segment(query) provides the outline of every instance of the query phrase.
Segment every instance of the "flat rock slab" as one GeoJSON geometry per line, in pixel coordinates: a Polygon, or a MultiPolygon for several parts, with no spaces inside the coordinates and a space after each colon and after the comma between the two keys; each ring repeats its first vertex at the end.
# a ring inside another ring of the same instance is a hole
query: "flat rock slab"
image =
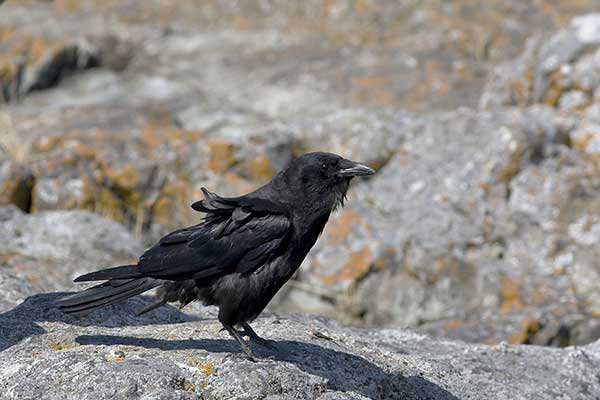
{"type": "Polygon", "coordinates": [[[137,319],[132,316],[149,299],[141,298],[91,314],[85,318],[66,316],[54,308],[53,302],[60,294],[35,294],[0,317],[0,390],[5,399],[132,399],[290,399],[395,399],[596,399],[600,394],[600,343],[574,348],[557,349],[533,346],[477,345],[437,340],[405,330],[387,329],[367,330],[346,328],[325,319],[297,316],[261,318],[253,324],[259,334],[276,341],[272,350],[252,345],[259,362],[251,362],[241,357],[238,345],[221,331],[212,309],[191,308],[188,315],[170,306],[137,319]]]}

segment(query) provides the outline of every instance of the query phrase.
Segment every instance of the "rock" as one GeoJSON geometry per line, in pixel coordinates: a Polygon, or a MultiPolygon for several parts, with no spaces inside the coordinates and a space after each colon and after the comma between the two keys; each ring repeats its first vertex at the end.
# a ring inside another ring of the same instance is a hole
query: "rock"
{"type": "MultiPolygon", "coordinates": [[[[0,362],[6,367],[0,370],[0,382],[5,399],[74,397],[82,399],[144,398],[179,398],[244,399],[267,398],[372,399],[503,399],[537,398],[592,399],[600,396],[600,382],[596,374],[600,365],[600,343],[574,348],[556,349],[533,346],[515,346],[504,344],[489,346],[439,340],[400,329],[351,329],[321,318],[294,316],[282,318],[267,316],[259,318],[254,324],[255,329],[265,337],[276,341],[273,350],[251,345],[260,360],[255,363],[243,359],[235,342],[222,331],[214,316],[201,320],[182,314],[179,319],[166,319],[177,310],[162,309],[144,316],[141,324],[130,317],[139,304],[134,300],[111,308],[112,322],[106,320],[106,309],[83,319],[63,315],[53,307],[54,294],[41,294],[30,297],[13,309],[0,315],[0,362]]],[[[206,314],[192,307],[191,315],[206,314]]]]}
{"type": "Polygon", "coordinates": [[[31,207],[31,195],[34,183],[34,177],[32,171],[22,164],[16,161],[9,155],[7,151],[4,151],[0,143],[0,206],[12,204],[15,205],[24,211],[29,211],[31,207]]]}
{"type": "MultiPolygon", "coordinates": [[[[22,72],[7,74],[6,88],[18,86],[19,102],[11,101],[7,111],[22,142],[31,144],[27,153],[36,182],[31,194],[31,210],[80,209],[94,211],[119,221],[151,242],[165,232],[196,220],[187,205],[199,197],[202,185],[230,196],[262,185],[296,153],[316,149],[336,151],[378,167],[385,164],[399,147],[403,126],[413,117],[381,108],[402,107],[421,110],[428,93],[450,108],[477,97],[486,58],[502,59],[516,53],[515,44],[532,21],[547,28],[549,19],[528,11],[529,7],[507,6],[514,19],[507,23],[505,2],[493,1],[484,10],[461,7],[461,1],[441,7],[437,1],[427,2],[416,9],[373,4],[356,9],[350,2],[342,1],[336,11],[327,7],[313,16],[313,6],[271,5],[269,13],[255,13],[265,7],[263,3],[244,6],[199,5],[156,2],[144,9],[132,2],[121,7],[85,1],[78,5],[61,2],[6,3],[1,16],[3,52],[10,70],[15,70],[15,48],[24,54],[22,72]],[[447,55],[448,46],[461,54],[477,53],[475,63],[470,55],[461,61],[447,55]],[[383,34],[376,27],[408,38],[400,43],[383,34]],[[465,21],[476,21],[471,12],[491,22],[465,26],[465,21]],[[481,37],[488,43],[471,43],[469,37],[481,37]],[[242,25],[231,28],[232,19],[242,25]]],[[[548,8],[567,16],[579,9],[568,3],[548,2],[548,8]]]]}
{"type": "MultiPolygon", "coordinates": [[[[495,63],[511,59],[521,50],[522,41],[532,30],[545,31],[561,26],[572,16],[597,8],[598,0],[584,0],[579,2],[542,0],[541,6],[496,0],[487,2],[484,7],[459,0],[443,3],[433,0],[398,5],[344,0],[329,6],[315,0],[296,5],[279,2],[267,5],[257,0],[238,5],[166,1],[143,6],[131,2],[121,5],[83,1],[27,2],[11,1],[3,6],[0,54],[5,61],[0,69],[6,93],[12,92],[19,81],[24,83],[17,91],[25,94],[24,87],[35,87],[34,82],[55,83],[73,70],[78,71],[94,66],[122,69],[160,70],[163,74],[207,88],[214,93],[269,115],[281,116],[338,105],[365,106],[372,108],[391,107],[411,110],[448,109],[463,105],[475,105],[487,70],[495,63]]],[[[584,39],[594,36],[582,28],[584,39]]]]}
{"type": "MultiPolygon", "coordinates": [[[[481,113],[463,110],[411,122],[405,125],[401,148],[370,181],[356,186],[351,192],[348,207],[331,219],[304,269],[300,270],[291,290],[281,294],[274,309],[321,313],[355,323],[421,326],[427,331],[471,341],[529,343],[540,330],[529,330],[531,322],[547,326],[564,321],[569,332],[582,329],[574,317],[582,314],[594,321],[596,280],[583,280],[585,276],[595,276],[597,267],[587,256],[594,236],[587,232],[595,226],[594,216],[597,205],[596,163],[589,163],[570,147],[564,131],[569,127],[552,109],[538,107],[523,112],[516,109],[493,113],[481,113]],[[578,241],[572,233],[576,226],[586,226],[586,242],[578,241]],[[578,268],[573,263],[574,257],[582,257],[578,268]]],[[[591,323],[588,335],[569,334],[568,345],[585,336],[589,339],[598,332],[591,323]]]]}
{"type": "Polygon", "coordinates": [[[8,269],[19,276],[24,278],[38,290],[66,290],[74,287],[72,281],[77,275],[95,269],[136,261],[142,250],[140,243],[123,227],[112,221],[92,213],[80,211],[56,211],[33,214],[25,214],[13,208],[0,208],[0,269],[8,269]]]}
{"type": "MultiPolygon", "coordinates": [[[[480,106],[485,109],[509,105],[525,105],[535,103],[555,104],[572,102],[567,99],[562,99],[562,96],[573,97],[572,90],[592,91],[598,84],[597,54],[600,44],[600,36],[598,29],[600,22],[600,14],[589,14],[573,19],[569,26],[559,31],[546,39],[538,35],[530,39],[523,54],[516,60],[495,68],[488,78],[488,82],[481,97],[480,106]]],[[[582,93],[576,96],[582,96],[587,93],[582,93]]],[[[578,101],[583,105],[586,101],[578,101]]]]}
{"type": "MultiPolygon", "coordinates": [[[[200,187],[205,186],[224,195],[235,195],[252,190],[267,181],[295,155],[315,149],[341,152],[348,157],[379,166],[387,161],[400,141],[399,131],[411,118],[406,114],[386,112],[379,113],[356,110],[338,111],[310,117],[296,117],[285,125],[248,110],[228,111],[226,106],[204,101],[202,106],[191,106],[171,113],[167,104],[174,97],[163,98],[164,106],[145,106],[144,96],[129,95],[130,104],[116,106],[111,103],[129,91],[127,84],[111,74],[97,72],[83,77],[75,77],[63,85],[63,91],[75,91],[64,98],[48,93],[31,96],[12,114],[15,132],[30,141],[29,157],[36,160],[30,165],[37,179],[31,194],[33,212],[60,209],[84,209],[97,212],[124,224],[134,231],[145,234],[149,242],[165,233],[199,218],[187,205],[201,197],[200,187]],[[110,83],[103,96],[94,95],[94,101],[101,103],[81,108],[71,108],[69,99],[82,97],[77,86],[84,84],[86,94],[97,86],[94,80],[110,83]],[[64,100],[69,110],[48,110],[41,119],[38,115],[38,101],[45,97],[54,97],[49,103],[56,105],[64,100]],[[371,141],[370,152],[361,144],[367,140],[371,141]]],[[[185,92],[175,91],[185,97],[185,92]]]]}
{"type": "Polygon", "coordinates": [[[32,4],[31,7],[21,7],[17,4],[8,4],[3,9],[3,21],[0,33],[0,102],[16,102],[29,93],[53,87],[69,76],[81,71],[101,66],[116,69],[123,69],[131,58],[135,45],[127,41],[124,36],[116,36],[100,23],[88,23],[85,29],[73,29],[75,20],[64,24],[62,29],[56,26],[50,17],[51,11],[47,7],[32,4]]]}
{"type": "Polygon", "coordinates": [[[586,93],[579,91],[574,90],[566,93],[562,95],[559,101],[558,107],[560,111],[567,112],[573,112],[587,105],[590,101],[589,97],[586,93]]]}
{"type": "MultiPolygon", "coordinates": [[[[349,0],[299,3],[254,1],[231,4],[192,1],[96,2],[90,0],[4,3],[0,16],[0,84],[7,104],[3,109],[15,145],[1,158],[2,203],[15,203],[34,217],[19,214],[14,220],[28,228],[20,243],[10,227],[11,246],[1,253],[2,263],[46,290],[69,289],[72,275],[138,256],[141,245],[123,237],[130,251],[107,246],[104,260],[89,245],[63,245],[68,249],[48,258],[33,248],[18,248],[28,237],[38,238],[30,226],[89,214],[53,214],[58,209],[93,211],[118,222],[150,245],[164,232],[200,221],[187,205],[201,197],[201,186],[227,196],[251,191],[284,167],[292,156],[310,150],[330,150],[364,162],[380,170],[374,179],[359,183],[351,191],[348,207],[335,215],[305,266],[273,306],[278,310],[313,311],[358,324],[410,325],[425,331],[471,341],[554,344],[589,343],[598,338],[596,281],[585,278],[598,275],[592,243],[596,238],[599,93],[597,15],[569,18],[600,5],[597,0],[540,1],[535,4],[491,0],[484,7],[469,1],[427,1],[392,4],[349,0]],[[69,246],[81,246],[90,264],[73,261],[83,255],[69,246]]],[[[43,244],[72,238],[48,227],[43,244]]],[[[80,234],[90,242],[99,232],[80,234]]]]}
{"type": "Polygon", "coordinates": [[[27,111],[15,119],[15,131],[31,140],[31,168],[36,176],[36,183],[31,194],[33,212],[60,209],[83,209],[96,212],[122,223],[138,234],[147,234],[151,241],[167,231],[199,219],[200,215],[190,209],[189,204],[201,197],[200,187],[206,186],[213,191],[222,186],[229,189],[224,195],[242,193],[253,189],[270,178],[274,172],[270,159],[266,157],[263,143],[252,144],[253,137],[249,135],[242,140],[230,140],[216,134],[176,127],[165,112],[115,106],[102,106],[68,112],[47,112],[43,121],[27,111]],[[132,133],[123,136],[124,130],[132,133]]]}
{"type": "Polygon", "coordinates": [[[598,111],[600,106],[595,93],[600,89],[600,36],[597,29],[600,24],[600,14],[589,14],[573,19],[570,25],[547,38],[538,35],[530,40],[524,52],[517,60],[498,67],[491,73],[481,98],[480,105],[482,109],[491,109],[501,106],[513,105],[528,106],[542,103],[558,109],[571,126],[567,132],[574,147],[597,157],[599,145],[598,111]]]}
{"type": "Polygon", "coordinates": [[[312,151],[327,151],[339,153],[350,159],[359,160],[376,168],[386,164],[403,140],[402,131],[414,118],[411,114],[387,111],[381,112],[370,112],[360,109],[344,109],[323,115],[319,118],[303,119],[298,118],[290,123],[291,139],[291,146],[296,154],[312,151]]]}
{"type": "Polygon", "coordinates": [[[35,288],[24,279],[4,269],[0,270],[0,289],[2,296],[0,299],[0,312],[4,313],[12,309],[28,297],[35,293],[35,288]]]}
{"type": "Polygon", "coordinates": [[[600,155],[600,124],[588,120],[584,120],[574,129],[570,132],[570,136],[573,143],[574,147],[585,152],[596,156],[600,155]]]}
{"type": "Polygon", "coordinates": [[[30,211],[32,199],[31,194],[34,183],[34,175],[30,168],[25,165],[30,149],[30,142],[21,138],[15,130],[9,114],[4,112],[0,112],[0,206],[13,204],[25,211],[30,211]]]}

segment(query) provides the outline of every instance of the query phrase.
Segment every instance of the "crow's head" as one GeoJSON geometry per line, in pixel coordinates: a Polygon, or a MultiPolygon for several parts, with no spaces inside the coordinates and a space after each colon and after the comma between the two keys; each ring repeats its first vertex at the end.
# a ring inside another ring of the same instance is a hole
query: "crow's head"
{"type": "Polygon", "coordinates": [[[285,171],[281,172],[281,176],[288,186],[301,194],[302,201],[312,201],[318,203],[320,208],[332,210],[338,206],[342,205],[351,179],[357,176],[373,175],[375,171],[369,167],[359,163],[345,159],[335,154],[322,152],[314,152],[305,154],[293,160],[285,171]]]}

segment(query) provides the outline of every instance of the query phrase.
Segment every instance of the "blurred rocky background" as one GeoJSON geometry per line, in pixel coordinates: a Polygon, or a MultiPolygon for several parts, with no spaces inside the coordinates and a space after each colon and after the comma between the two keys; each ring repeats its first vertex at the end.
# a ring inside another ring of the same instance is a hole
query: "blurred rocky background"
{"type": "Polygon", "coordinates": [[[266,182],[295,155],[314,150],[331,151],[370,164],[379,174],[352,187],[347,207],[334,216],[307,261],[270,309],[279,315],[294,312],[321,314],[355,326],[410,327],[437,337],[492,344],[502,342],[556,346],[581,345],[600,339],[600,13],[599,0],[474,1],[360,0],[261,1],[123,0],[9,0],[0,6],[0,206],[0,269],[0,281],[5,287],[0,304],[16,304],[34,291],[73,291],[72,277],[87,270],[135,259],[145,247],[173,228],[197,223],[202,216],[189,208],[204,186],[223,195],[243,194],[266,182]]]}

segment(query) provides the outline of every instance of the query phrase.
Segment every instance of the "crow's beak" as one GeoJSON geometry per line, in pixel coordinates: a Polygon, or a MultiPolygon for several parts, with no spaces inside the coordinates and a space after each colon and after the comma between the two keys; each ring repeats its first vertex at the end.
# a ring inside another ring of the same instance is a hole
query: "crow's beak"
{"type": "Polygon", "coordinates": [[[365,165],[355,162],[348,160],[344,160],[340,163],[341,169],[337,173],[338,176],[345,178],[349,178],[357,176],[363,176],[375,174],[375,171],[371,168],[365,165]]]}

